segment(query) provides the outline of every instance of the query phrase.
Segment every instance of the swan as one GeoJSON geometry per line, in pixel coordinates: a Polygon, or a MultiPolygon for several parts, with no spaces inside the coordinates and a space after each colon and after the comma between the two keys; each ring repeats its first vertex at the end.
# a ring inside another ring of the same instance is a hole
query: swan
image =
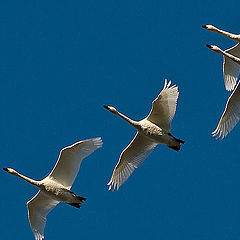
{"type": "Polygon", "coordinates": [[[233,90],[237,82],[238,76],[240,72],[240,65],[235,62],[231,57],[230,59],[228,54],[238,57],[240,57],[240,34],[233,34],[222,30],[217,28],[212,25],[203,25],[202,27],[210,31],[218,33],[238,42],[237,44],[223,52],[227,54],[224,54],[223,59],[224,57],[223,65],[223,69],[224,81],[226,90],[231,91],[233,90]]]}
{"type": "Polygon", "coordinates": [[[178,96],[179,96],[178,87],[175,85],[171,86],[171,81],[167,82],[166,79],[162,90],[156,99],[152,103],[152,109],[147,117],[139,121],[135,121],[131,119],[119,112],[113,107],[104,105],[104,109],[105,108],[112,113],[119,116],[130,124],[138,130],[135,136],[128,146],[123,150],[118,161],[118,162],[113,171],[112,177],[107,185],[109,186],[109,190],[118,190],[121,185],[129,178],[132,173],[144,160],[153,150],[159,143],[165,144],[170,148],[179,152],[181,145],[185,142],[172,136],[170,132],[171,122],[175,114],[178,96]]]}
{"type": "Polygon", "coordinates": [[[80,141],[70,146],[63,148],[60,152],[58,160],[49,175],[41,181],[37,181],[27,177],[19,173],[11,168],[4,168],[2,169],[13,175],[19,177],[35,186],[39,188],[38,193],[31,199],[27,202],[28,214],[29,222],[36,240],[42,240],[44,237],[44,230],[46,223],[46,216],[59,202],[63,202],[71,205],[79,209],[82,203],[86,198],[77,195],[70,190],[73,183],[78,173],[82,160],[86,157],[92,153],[98,148],[102,147],[102,141],[100,137],[96,138],[80,141]]]}
{"type": "MultiPolygon", "coordinates": [[[[217,138],[223,139],[235,126],[236,125],[240,118],[240,88],[239,81],[238,83],[234,90],[231,94],[228,99],[223,113],[218,124],[216,129],[212,132],[212,135],[217,138]]],[[[227,57],[233,61],[240,66],[240,58],[238,58],[221,49],[217,46],[213,45],[205,45],[209,48],[215,52],[223,55],[227,57]]]]}

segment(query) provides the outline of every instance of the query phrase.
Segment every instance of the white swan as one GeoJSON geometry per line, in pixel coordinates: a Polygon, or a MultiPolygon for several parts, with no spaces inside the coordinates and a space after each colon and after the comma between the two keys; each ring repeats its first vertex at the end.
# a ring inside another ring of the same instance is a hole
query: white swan
{"type": "Polygon", "coordinates": [[[229,58],[227,54],[233,55],[233,56],[240,57],[240,35],[238,34],[233,34],[222,30],[215,27],[211,25],[203,25],[202,27],[210,31],[218,33],[238,42],[239,43],[230,48],[224,51],[226,54],[224,54],[223,59],[224,57],[223,66],[223,71],[224,79],[226,90],[231,91],[233,90],[236,84],[240,71],[240,65],[235,62],[230,58],[229,58]]]}
{"type": "MultiPolygon", "coordinates": [[[[211,134],[217,138],[223,139],[235,126],[239,120],[240,118],[240,82],[238,82],[238,83],[234,90],[228,99],[223,113],[218,124],[216,129],[211,134]]],[[[214,45],[207,45],[207,47],[214,51],[214,52],[219,53],[225,56],[233,61],[240,66],[240,58],[238,58],[234,56],[214,45]]]]}
{"type": "Polygon", "coordinates": [[[116,110],[114,107],[108,106],[103,106],[112,113],[118,115],[137,129],[137,133],[134,138],[128,146],[123,150],[121,154],[118,162],[114,169],[112,176],[108,184],[109,186],[109,190],[118,190],[121,185],[129,178],[132,173],[143,161],[153,150],[156,146],[160,143],[164,144],[173,149],[179,151],[182,143],[184,143],[184,141],[177,139],[171,135],[170,130],[171,126],[171,122],[175,114],[177,101],[179,94],[177,85],[170,86],[172,81],[167,82],[165,79],[165,83],[163,89],[158,96],[153,102],[151,111],[147,117],[140,121],[134,121],[129,118],[116,110]]]}
{"type": "Polygon", "coordinates": [[[31,227],[36,240],[42,240],[44,237],[44,230],[46,223],[46,216],[59,202],[63,202],[71,205],[75,207],[80,208],[82,201],[86,201],[86,198],[78,196],[70,190],[73,183],[78,173],[82,159],[88,156],[98,148],[102,147],[102,141],[100,137],[98,138],[90,139],[88,140],[80,141],[70,146],[63,148],[60,152],[58,160],[50,174],[47,177],[40,181],[33,180],[17,172],[13,169],[9,168],[4,168],[2,169],[13,175],[17,176],[34,185],[39,188],[38,192],[32,199],[27,202],[28,212],[28,216],[31,227]]]}

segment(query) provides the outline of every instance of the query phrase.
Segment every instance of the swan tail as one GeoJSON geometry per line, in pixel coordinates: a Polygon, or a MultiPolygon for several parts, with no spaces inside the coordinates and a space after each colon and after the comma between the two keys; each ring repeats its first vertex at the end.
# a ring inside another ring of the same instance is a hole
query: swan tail
{"type": "Polygon", "coordinates": [[[168,145],[168,147],[176,151],[179,151],[181,147],[182,146],[180,145],[185,143],[183,140],[175,138],[171,133],[168,133],[168,135],[172,137],[174,140],[174,144],[168,145]]]}
{"type": "Polygon", "coordinates": [[[82,197],[77,195],[72,192],[74,197],[75,197],[75,198],[77,202],[71,203],[66,203],[77,208],[80,208],[82,203],[82,202],[88,200],[84,197],[82,197]]]}

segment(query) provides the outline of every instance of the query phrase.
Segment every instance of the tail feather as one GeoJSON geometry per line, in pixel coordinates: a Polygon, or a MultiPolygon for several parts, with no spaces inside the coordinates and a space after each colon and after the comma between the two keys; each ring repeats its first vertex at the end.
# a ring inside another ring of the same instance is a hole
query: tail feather
{"type": "Polygon", "coordinates": [[[168,147],[176,151],[179,151],[181,147],[182,146],[180,145],[185,143],[183,140],[175,138],[171,133],[168,133],[168,135],[172,137],[176,142],[176,145],[168,145],[168,147]]]}
{"type": "Polygon", "coordinates": [[[79,196],[72,192],[73,195],[78,199],[79,199],[80,203],[75,203],[77,202],[73,203],[66,203],[77,208],[80,208],[83,201],[84,201],[88,200],[84,197],[79,196]]]}

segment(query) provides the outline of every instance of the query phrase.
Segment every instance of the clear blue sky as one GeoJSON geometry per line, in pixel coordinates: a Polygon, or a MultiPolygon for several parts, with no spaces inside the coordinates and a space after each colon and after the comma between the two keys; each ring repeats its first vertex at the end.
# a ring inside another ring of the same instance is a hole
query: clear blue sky
{"type": "MultiPolygon", "coordinates": [[[[1,82],[0,99],[1,167],[11,167],[28,176],[40,180],[48,174],[56,162],[60,149],[82,139],[101,136],[105,146],[83,161],[79,174],[73,186],[73,191],[87,199],[80,210],[64,204],[58,205],[48,216],[45,231],[45,239],[103,239],[107,240],[138,239],[186,240],[234,240],[240,238],[240,150],[239,146],[240,124],[222,141],[217,141],[210,135],[216,126],[229,94],[224,87],[222,73],[222,57],[205,48],[205,44],[216,44],[224,49],[236,44],[230,40],[200,28],[204,24],[211,24],[234,33],[240,33],[239,15],[240,1],[182,1],[178,0],[168,1],[100,1],[96,0],[82,1],[47,1],[43,0],[23,1],[12,0],[0,2],[0,78],[1,82]],[[133,119],[139,120],[147,115],[151,107],[151,102],[161,90],[165,77],[178,85],[180,93],[176,115],[172,123],[172,135],[186,141],[180,152],[176,152],[160,144],[141,166],[117,192],[108,192],[106,184],[109,180],[120,153],[133,137],[136,131],[125,122],[105,110],[103,104],[112,105],[133,119]]],[[[21,180],[2,171],[0,175],[1,181],[1,239],[33,239],[27,216],[26,202],[38,191],[34,187],[21,180]]]]}

